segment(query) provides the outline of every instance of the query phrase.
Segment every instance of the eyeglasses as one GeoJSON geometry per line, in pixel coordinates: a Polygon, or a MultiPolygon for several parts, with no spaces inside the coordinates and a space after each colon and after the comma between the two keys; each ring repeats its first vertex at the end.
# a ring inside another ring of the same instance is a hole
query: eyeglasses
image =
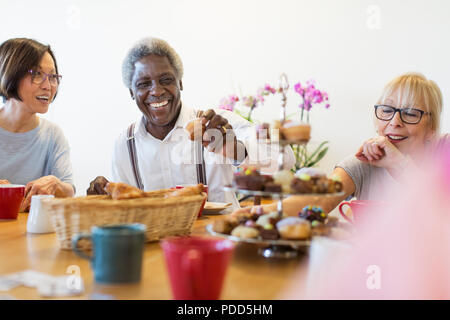
{"type": "Polygon", "coordinates": [[[378,119],[384,121],[390,121],[394,117],[396,112],[399,112],[401,120],[405,123],[410,124],[416,124],[420,122],[424,114],[431,114],[420,109],[410,108],[395,108],[391,106],[383,105],[375,105],[375,114],[378,119]]]}
{"type": "Polygon", "coordinates": [[[31,78],[32,82],[39,85],[41,84],[48,78],[51,86],[58,86],[61,80],[62,76],[58,74],[48,74],[44,72],[40,71],[30,70],[28,71],[31,75],[31,78]]]}

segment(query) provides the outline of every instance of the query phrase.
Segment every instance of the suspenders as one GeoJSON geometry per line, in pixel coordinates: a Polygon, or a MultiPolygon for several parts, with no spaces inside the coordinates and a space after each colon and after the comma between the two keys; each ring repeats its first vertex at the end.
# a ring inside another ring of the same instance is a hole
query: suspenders
{"type": "Polygon", "coordinates": [[[139,189],[143,190],[144,188],[139,171],[139,169],[136,151],[136,146],[135,142],[134,131],[135,123],[133,123],[129,126],[127,136],[127,142],[130,159],[133,171],[136,181],[137,185],[139,189]]]}
{"type": "MultiPolygon", "coordinates": [[[[127,138],[127,142],[130,159],[133,171],[137,185],[139,189],[143,190],[144,188],[139,170],[136,147],[134,132],[135,123],[133,123],[128,127],[127,138]]],[[[201,143],[197,142],[194,142],[195,148],[195,157],[197,176],[197,182],[202,184],[207,185],[204,157],[204,149],[201,143]]]]}

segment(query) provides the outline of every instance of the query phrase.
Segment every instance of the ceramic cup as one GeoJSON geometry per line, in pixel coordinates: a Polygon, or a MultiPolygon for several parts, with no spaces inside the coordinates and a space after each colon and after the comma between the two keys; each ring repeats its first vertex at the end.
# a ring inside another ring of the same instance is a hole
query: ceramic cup
{"type": "Polygon", "coordinates": [[[49,216],[42,206],[42,199],[54,198],[54,195],[33,195],[31,200],[30,211],[28,215],[27,226],[27,232],[32,233],[50,233],[55,232],[54,228],[52,224],[49,216]]]}
{"type": "Polygon", "coordinates": [[[228,266],[230,262],[234,248],[234,243],[230,240],[218,238],[192,236],[194,237],[170,237],[162,240],[161,246],[163,250],[174,299],[179,300],[212,300],[219,299],[228,266]]]}
{"type": "Polygon", "coordinates": [[[17,219],[21,203],[24,197],[25,189],[25,185],[3,184],[0,187],[0,220],[6,220],[17,219]]]}
{"type": "Polygon", "coordinates": [[[95,281],[99,283],[117,284],[122,283],[135,283],[140,281],[141,277],[142,264],[145,241],[145,236],[146,226],[142,224],[123,224],[121,225],[113,225],[97,226],[92,228],[90,233],[82,233],[74,235],[72,239],[72,246],[75,253],[81,257],[90,260],[94,275],[95,281]],[[90,255],[77,248],[77,244],[82,238],[92,242],[93,253],[90,255]]]}
{"type": "Polygon", "coordinates": [[[339,206],[339,211],[342,217],[349,222],[353,224],[359,222],[364,215],[365,212],[376,210],[381,210],[385,208],[386,204],[382,202],[366,200],[353,200],[351,201],[346,201],[342,202],[339,206]],[[343,209],[345,206],[349,206],[353,215],[353,218],[350,218],[343,209]]]}

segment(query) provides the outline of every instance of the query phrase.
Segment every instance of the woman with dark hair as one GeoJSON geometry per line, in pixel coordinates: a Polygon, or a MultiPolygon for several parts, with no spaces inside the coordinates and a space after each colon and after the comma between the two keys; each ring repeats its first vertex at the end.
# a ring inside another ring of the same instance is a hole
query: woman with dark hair
{"type": "Polygon", "coordinates": [[[6,41],[0,45],[0,94],[3,98],[4,105],[0,109],[0,184],[10,183],[26,185],[26,195],[20,211],[26,211],[29,207],[32,195],[43,194],[49,194],[64,197],[73,196],[75,191],[68,143],[59,127],[49,121],[37,116],[46,112],[56,96],[61,77],[59,73],[55,57],[50,47],[31,39],[21,38],[15,38],[6,41]]]}

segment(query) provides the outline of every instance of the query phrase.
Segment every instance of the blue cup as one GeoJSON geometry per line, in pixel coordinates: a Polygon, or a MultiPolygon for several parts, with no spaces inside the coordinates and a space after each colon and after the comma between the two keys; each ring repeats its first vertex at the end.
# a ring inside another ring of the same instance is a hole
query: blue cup
{"type": "Polygon", "coordinates": [[[77,234],[72,237],[72,246],[75,253],[82,258],[90,260],[94,275],[95,281],[101,283],[135,283],[140,281],[141,277],[142,261],[145,242],[145,236],[146,226],[142,224],[124,224],[120,225],[114,225],[96,226],[91,229],[91,234],[87,233],[83,233],[77,234]],[[89,255],[77,247],[78,242],[83,239],[91,241],[93,250],[92,255],[89,255]]]}

